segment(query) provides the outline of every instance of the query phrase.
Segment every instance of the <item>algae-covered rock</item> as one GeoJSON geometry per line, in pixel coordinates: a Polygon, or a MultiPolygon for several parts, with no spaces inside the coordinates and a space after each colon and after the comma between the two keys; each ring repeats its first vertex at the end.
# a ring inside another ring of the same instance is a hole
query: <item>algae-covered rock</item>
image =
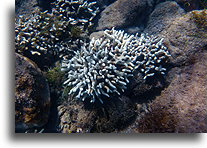
{"type": "Polygon", "coordinates": [[[16,132],[24,132],[28,129],[36,127],[41,127],[45,124],[46,124],[48,119],[50,107],[50,94],[48,85],[46,81],[38,67],[31,61],[29,59],[18,54],[15,54],[16,58],[16,62],[15,69],[16,67],[15,76],[15,128],[16,132]]]}
{"type": "Polygon", "coordinates": [[[92,127],[93,128],[97,114],[96,111],[95,111],[91,109],[85,109],[85,107],[83,103],[82,102],[78,102],[74,100],[75,101],[69,102],[71,103],[66,103],[62,105],[58,106],[59,126],[58,124],[59,132],[64,133],[87,133],[91,132],[92,127]]]}
{"type": "Polygon", "coordinates": [[[160,34],[162,36],[166,39],[166,43],[170,52],[172,56],[172,60],[171,58],[173,64],[178,66],[187,63],[191,62],[193,59],[195,54],[201,51],[207,44],[207,22],[206,24],[207,18],[207,10],[200,10],[198,11],[194,11],[190,12],[183,16],[178,18],[174,21],[173,21],[171,25],[162,31],[160,34]]]}
{"type": "Polygon", "coordinates": [[[207,8],[207,1],[205,0],[175,0],[181,7],[185,9],[185,11],[189,12],[188,11],[203,9],[207,8]]]}
{"type": "Polygon", "coordinates": [[[174,2],[166,2],[159,5],[158,5],[151,15],[150,18],[147,28],[145,29],[145,33],[154,34],[161,36],[165,39],[165,43],[168,48],[171,55],[172,55],[171,60],[172,64],[179,66],[184,64],[190,62],[195,54],[207,45],[207,35],[206,37],[207,31],[207,22],[206,24],[207,16],[207,10],[198,10],[189,12],[185,15],[181,8],[174,2]],[[173,16],[169,14],[172,12],[165,13],[169,15],[164,15],[164,12],[167,11],[169,9],[175,10],[174,13],[178,15],[173,16]],[[171,5],[166,5],[163,4],[168,4],[168,3],[171,5]],[[164,8],[165,5],[166,6],[166,10],[164,8]],[[160,7],[160,6],[164,5],[163,7],[160,7]],[[170,8],[167,7],[170,6],[170,8]]]}
{"type": "Polygon", "coordinates": [[[58,107],[59,117],[59,131],[62,133],[98,133],[102,132],[106,133],[118,131],[125,128],[134,120],[135,116],[135,107],[130,99],[127,97],[121,96],[123,97],[118,98],[113,101],[109,100],[107,104],[101,106],[99,105],[85,104],[82,102],[73,99],[68,102],[63,103],[63,104],[58,107]]]}
{"type": "MultiPolygon", "coordinates": [[[[194,58],[197,58],[194,63],[179,70],[178,74],[175,74],[173,79],[171,83],[168,88],[167,88],[152,102],[150,106],[151,110],[140,120],[139,125],[138,131],[141,132],[183,132],[188,133],[207,132],[207,73],[206,69],[207,65],[207,52],[205,51],[194,58]]],[[[172,70],[173,74],[176,71],[172,70]]]]}

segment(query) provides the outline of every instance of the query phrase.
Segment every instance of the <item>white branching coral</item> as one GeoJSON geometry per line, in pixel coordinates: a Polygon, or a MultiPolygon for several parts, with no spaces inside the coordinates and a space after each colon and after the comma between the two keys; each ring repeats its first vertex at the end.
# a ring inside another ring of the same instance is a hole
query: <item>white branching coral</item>
{"type": "Polygon", "coordinates": [[[63,84],[72,88],[69,93],[69,95],[74,95],[75,97],[84,101],[86,99],[90,99],[90,102],[95,102],[96,99],[103,103],[103,97],[110,97],[110,93],[111,94],[115,93],[119,95],[127,88],[127,83],[129,83],[129,77],[133,76],[134,71],[137,70],[144,74],[144,79],[157,73],[163,74],[166,69],[162,67],[162,63],[165,62],[170,55],[169,54],[166,47],[162,43],[163,39],[159,39],[155,37],[150,37],[142,35],[139,37],[133,35],[129,35],[123,31],[117,31],[113,29],[111,30],[104,30],[104,37],[97,39],[92,39],[89,44],[85,44],[80,51],[77,51],[72,59],[68,60],[65,59],[62,64],[62,70],[67,71],[68,78],[63,84]]]}
{"type": "Polygon", "coordinates": [[[97,2],[93,0],[57,0],[53,3],[54,10],[53,8],[53,13],[63,16],[63,17],[68,19],[72,25],[80,26],[82,30],[90,27],[93,25],[93,22],[92,22],[94,18],[99,11],[99,7],[97,7],[97,2]]]}
{"type": "Polygon", "coordinates": [[[17,53],[23,54],[26,52],[31,52],[31,55],[38,55],[38,56],[42,55],[47,56],[50,54],[54,55],[59,54],[58,45],[62,42],[66,40],[67,42],[69,41],[73,42],[74,34],[74,29],[76,33],[80,31],[80,32],[85,31],[87,34],[89,27],[93,26],[93,20],[96,15],[99,11],[95,1],[91,0],[90,1],[86,0],[57,0],[53,3],[53,7],[52,12],[44,11],[43,13],[39,10],[35,11],[33,15],[29,18],[25,16],[20,16],[16,19],[15,24],[15,49],[17,53]]]}
{"type": "Polygon", "coordinates": [[[16,19],[15,28],[16,37],[15,38],[15,44],[16,52],[21,53],[23,53],[27,51],[30,51],[32,55],[37,54],[35,55],[48,54],[48,50],[54,54],[56,53],[57,47],[57,43],[62,40],[66,36],[70,36],[70,33],[68,28],[69,22],[65,21],[62,20],[61,17],[54,17],[54,15],[47,12],[48,11],[42,12],[38,11],[34,14],[29,18],[28,18],[24,16],[19,16],[19,19],[16,19]]]}

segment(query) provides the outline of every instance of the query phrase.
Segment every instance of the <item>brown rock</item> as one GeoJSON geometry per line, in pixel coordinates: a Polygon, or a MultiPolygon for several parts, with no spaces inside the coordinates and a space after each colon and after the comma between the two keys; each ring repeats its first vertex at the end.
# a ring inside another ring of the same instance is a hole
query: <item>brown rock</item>
{"type": "Polygon", "coordinates": [[[107,133],[111,132],[118,131],[126,127],[132,122],[135,117],[135,107],[132,103],[129,98],[123,96],[119,98],[109,102],[102,105],[92,104],[86,104],[78,100],[73,100],[66,103],[58,107],[59,117],[59,128],[61,133],[98,133],[102,132],[107,133]]]}
{"type": "Polygon", "coordinates": [[[187,11],[197,10],[207,8],[207,2],[204,0],[175,0],[178,4],[182,6],[182,8],[183,8],[187,11]]]}
{"type": "Polygon", "coordinates": [[[115,100],[110,100],[109,104],[105,105],[104,107],[98,110],[97,111],[97,118],[95,127],[93,132],[104,133],[106,133],[117,132],[124,129],[128,126],[135,120],[136,114],[135,110],[135,106],[129,98],[125,96],[121,96],[115,100]]]}
{"type": "Polygon", "coordinates": [[[16,62],[15,69],[16,67],[15,76],[15,81],[16,85],[15,90],[15,126],[16,132],[23,132],[28,129],[30,128],[43,126],[47,121],[48,119],[50,104],[50,94],[48,85],[46,81],[38,67],[31,61],[29,59],[18,54],[15,54],[16,58],[16,62]]]}
{"type": "Polygon", "coordinates": [[[64,133],[87,133],[91,132],[92,127],[93,128],[95,121],[97,115],[96,110],[90,109],[85,108],[83,102],[73,100],[73,101],[66,103],[62,105],[58,106],[59,122],[59,132],[64,133]]]}
{"type": "Polygon", "coordinates": [[[178,66],[192,62],[195,56],[194,55],[199,52],[206,46],[207,46],[207,35],[206,37],[207,31],[207,10],[201,10],[199,11],[194,11],[190,12],[183,16],[178,18],[174,21],[173,21],[171,25],[163,30],[160,34],[160,35],[164,37],[169,50],[172,56],[171,60],[174,65],[178,66]]]}
{"type": "Polygon", "coordinates": [[[143,116],[141,120],[139,121],[138,132],[182,132],[188,133],[203,132],[207,132],[207,73],[206,69],[207,65],[207,51],[196,56],[194,63],[181,69],[179,73],[175,74],[174,78],[168,88],[167,88],[151,103],[150,108],[151,108],[150,112],[143,116]]]}

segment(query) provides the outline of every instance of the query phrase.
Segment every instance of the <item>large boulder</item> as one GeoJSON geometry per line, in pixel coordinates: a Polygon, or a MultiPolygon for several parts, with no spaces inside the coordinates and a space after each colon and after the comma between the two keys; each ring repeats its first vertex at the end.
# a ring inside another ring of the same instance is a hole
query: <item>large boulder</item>
{"type": "Polygon", "coordinates": [[[117,1],[108,6],[105,10],[102,11],[100,15],[100,19],[98,21],[98,25],[96,29],[98,30],[102,30],[107,29],[114,27],[119,28],[129,27],[130,25],[135,26],[141,26],[145,25],[142,23],[145,22],[147,20],[147,16],[149,15],[153,8],[153,0],[117,0],[117,1]]]}
{"type": "Polygon", "coordinates": [[[152,13],[150,14],[148,24],[147,22],[147,26],[144,31],[144,32],[151,35],[156,35],[158,34],[171,25],[173,21],[185,14],[185,12],[176,2],[170,1],[166,1],[168,2],[164,2],[157,5],[156,6],[152,13]]]}
{"type": "Polygon", "coordinates": [[[163,30],[159,35],[164,37],[169,50],[172,56],[172,60],[171,58],[172,63],[176,66],[180,66],[189,63],[194,60],[195,54],[196,54],[202,51],[203,48],[207,46],[207,17],[207,10],[199,10],[195,11],[194,11],[187,13],[187,14],[180,17],[173,21],[171,25],[163,30]]]}
{"type": "Polygon", "coordinates": [[[176,68],[172,71],[175,75],[170,85],[151,103],[150,107],[151,109],[139,122],[138,132],[176,132],[188,133],[207,132],[207,73],[206,69],[207,65],[207,51],[198,55],[194,63],[181,69],[176,68]]]}
{"type": "Polygon", "coordinates": [[[42,73],[38,67],[31,61],[29,59],[18,54],[15,54],[16,59],[16,63],[15,68],[16,68],[15,75],[15,127],[16,132],[24,132],[29,129],[34,128],[41,127],[45,124],[47,123],[50,109],[50,94],[48,84],[42,73]]]}
{"type": "Polygon", "coordinates": [[[172,58],[171,56],[172,69],[168,73],[166,80],[166,88],[160,94],[155,92],[149,94],[151,97],[151,103],[145,102],[137,102],[137,109],[138,115],[134,123],[121,132],[133,132],[137,133],[144,132],[146,133],[151,132],[183,132],[188,133],[203,132],[207,132],[207,77],[207,73],[206,69],[207,65],[207,36],[206,38],[207,30],[207,10],[201,10],[199,11],[193,11],[177,18],[160,32],[158,31],[156,35],[164,37],[166,45],[170,51],[172,58]]]}

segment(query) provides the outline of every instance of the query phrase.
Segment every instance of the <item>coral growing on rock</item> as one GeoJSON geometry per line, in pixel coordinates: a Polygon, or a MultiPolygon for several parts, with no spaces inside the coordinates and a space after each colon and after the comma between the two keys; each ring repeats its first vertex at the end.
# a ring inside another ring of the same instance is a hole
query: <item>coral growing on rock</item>
{"type": "Polygon", "coordinates": [[[56,55],[58,57],[61,53],[66,51],[58,50],[59,49],[66,49],[64,48],[56,48],[62,45],[62,42],[66,42],[72,44],[80,35],[83,31],[88,32],[88,28],[94,24],[92,22],[97,13],[98,13],[99,9],[96,5],[96,2],[92,1],[82,0],[75,1],[71,0],[70,1],[66,0],[58,0],[53,3],[53,7],[52,12],[45,11],[41,12],[38,8],[30,18],[22,16],[16,19],[15,28],[16,37],[15,38],[15,50],[19,53],[30,57],[31,58],[34,54],[39,56],[43,55],[42,59],[47,57],[49,59],[51,54],[52,56],[56,55]]]}
{"type": "Polygon", "coordinates": [[[55,50],[57,46],[56,44],[61,40],[65,39],[65,38],[70,36],[69,28],[69,22],[62,20],[61,16],[54,16],[54,15],[47,12],[48,11],[42,12],[39,11],[34,14],[33,14],[31,18],[27,18],[23,16],[19,16],[21,18],[16,20],[15,33],[16,33],[15,42],[16,52],[21,53],[23,53],[29,50],[33,56],[35,54],[39,55],[48,53],[48,51],[53,53],[54,55],[56,50],[55,50]]]}
{"type": "Polygon", "coordinates": [[[82,29],[86,29],[91,27],[93,25],[92,21],[96,15],[99,11],[99,9],[97,6],[96,2],[93,0],[57,0],[53,3],[52,4],[54,8],[53,11],[54,14],[60,15],[64,18],[67,18],[70,22],[70,24],[78,26],[82,29]]]}
{"type": "Polygon", "coordinates": [[[134,75],[132,74],[136,69],[144,73],[144,79],[158,73],[163,74],[166,69],[162,67],[163,62],[165,63],[168,57],[170,56],[168,52],[166,47],[162,44],[163,39],[159,39],[155,37],[150,37],[143,35],[140,37],[128,34],[123,31],[117,31],[113,29],[111,30],[104,30],[104,37],[97,39],[92,39],[89,44],[85,43],[81,50],[76,52],[75,56],[70,60],[64,60],[62,64],[62,70],[68,71],[68,79],[64,83],[64,84],[73,88],[69,91],[69,95],[75,95],[79,99],[84,100],[89,97],[90,102],[95,102],[96,99],[98,99],[103,103],[102,97],[110,97],[110,94],[115,93],[119,95],[127,88],[127,83],[129,83],[129,77],[134,75]]]}

